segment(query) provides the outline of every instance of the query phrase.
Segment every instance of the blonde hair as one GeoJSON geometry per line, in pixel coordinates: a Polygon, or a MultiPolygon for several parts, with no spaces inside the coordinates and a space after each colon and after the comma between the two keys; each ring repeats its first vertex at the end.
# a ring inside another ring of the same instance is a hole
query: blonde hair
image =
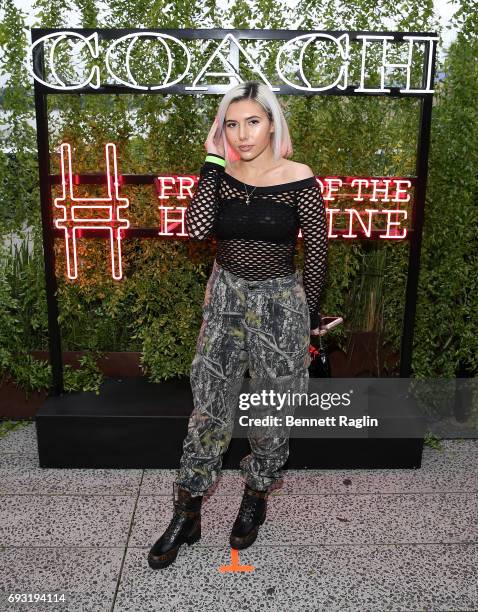
{"type": "Polygon", "coordinates": [[[223,97],[219,105],[217,116],[219,128],[215,135],[216,143],[221,137],[223,140],[225,157],[228,162],[234,161],[239,158],[238,154],[233,151],[228,145],[224,127],[226,113],[229,106],[232,102],[248,99],[253,100],[260,104],[269,118],[274,124],[274,131],[271,135],[271,145],[274,159],[277,160],[281,157],[291,157],[293,153],[293,149],[288,126],[281,107],[277,98],[268,86],[258,81],[247,81],[231,87],[223,97]]]}

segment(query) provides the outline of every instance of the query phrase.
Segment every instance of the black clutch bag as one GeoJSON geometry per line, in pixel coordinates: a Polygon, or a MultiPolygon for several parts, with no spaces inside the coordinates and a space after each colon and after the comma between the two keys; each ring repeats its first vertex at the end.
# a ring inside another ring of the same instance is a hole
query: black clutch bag
{"type": "Polygon", "coordinates": [[[330,362],[326,342],[321,335],[317,336],[319,346],[317,347],[311,344],[309,349],[311,354],[311,362],[309,366],[309,378],[314,378],[331,377],[331,373],[330,362]]]}

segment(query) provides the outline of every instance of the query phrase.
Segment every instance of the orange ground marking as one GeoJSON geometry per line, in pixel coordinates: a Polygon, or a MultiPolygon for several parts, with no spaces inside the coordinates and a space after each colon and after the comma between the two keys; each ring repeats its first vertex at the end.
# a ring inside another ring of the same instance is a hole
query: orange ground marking
{"type": "Polygon", "coordinates": [[[218,571],[222,573],[231,572],[250,572],[255,570],[254,566],[250,565],[239,565],[239,550],[231,548],[231,565],[224,565],[219,567],[218,571]]]}

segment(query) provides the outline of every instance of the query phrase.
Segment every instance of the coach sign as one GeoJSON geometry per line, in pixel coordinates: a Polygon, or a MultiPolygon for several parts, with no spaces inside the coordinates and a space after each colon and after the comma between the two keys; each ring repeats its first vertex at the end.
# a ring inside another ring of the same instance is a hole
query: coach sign
{"type": "MultiPolygon", "coordinates": [[[[398,89],[400,94],[432,94],[432,62],[437,36],[426,34],[382,33],[310,33],[293,36],[283,43],[276,55],[275,66],[277,77],[290,88],[286,91],[283,86],[272,85],[237,34],[227,33],[202,64],[191,69],[191,52],[181,38],[186,38],[191,31],[184,30],[180,38],[162,31],[138,31],[120,36],[109,41],[105,49],[100,47],[98,30],[86,35],[76,31],[56,31],[40,36],[29,47],[27,66],[35,80],[51,90],[71,91],[100,89],[100,66],[104,66],[114,85],[121,84],[130,90],[169,93],[207,93],[211,86],[207,84],[208,77],[221,77],[242,81],[238,65],[239,59],[276,93],[321,92],[343,92],[349,88],[349,66],[355,55],[352,51],[352,40],[357,42],[356,54],[360,56],[359,85],[351,87],[351,92],[385,94],[393,92],[387,83],[387,72],[392,70],[400,75],[401,85],[398,89]],[[161,82],[153,85],[138,82],[132,72],[130,63],[134,51],[144,51],[141,47],[148,40],[155,45],[147,51],[158,59],[156,63],[166,65],[166,73],[161,82]],[[334,80],[326,85],[314,86],[304,72],[304,57],[322,42],[327,44],[323,54],[334,67],[338,58],[340,63],[334,80]],[[57,64],[60,53],[64,62],[65,54],[70,60],[70,67],[82,68],[81,59],[89,71],[75,82],[67,82],[60,77],[57,64]],[[365,81],[372,61],[376,63],[377,50],[379,54],[380,87],[365,87],[365,81]],[[388,58],[392,51],[406,51],[406,61],[402,63],[391,63],[388,58]],[[420,69],[418,89],[411,86],[411,74],[418,61],[420,69]],[[298,71],[301,83],[293,82],[286,76],[287,68],[298,71]],[[38,60],[38,53],[41,48],[45,54],[44,68],[49,77],[47,81],[38,60]],[[224,72],[211,72],[213,63],[223,66],[224,72]],[[178,71],[185,58],[186,66],[174,80],[170,80],[178,71]],[[427,62],[420,62],[420,49],[426,53],[427,62]],[[173,90],[173,85],[183,85],[173,90]]],[[[251,31],[250,35],[239,36],[243,40],[260,38],[261,31],[251,31]]]]}

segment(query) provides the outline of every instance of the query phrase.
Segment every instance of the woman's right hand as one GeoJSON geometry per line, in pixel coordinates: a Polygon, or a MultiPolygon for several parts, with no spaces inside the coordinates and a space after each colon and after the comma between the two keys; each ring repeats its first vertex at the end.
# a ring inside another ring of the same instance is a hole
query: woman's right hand
{"type": "Polygon", "coordinates": [[[206,140],[204,144],[206,149],[206,153],[216,154],[224,158],[225,156],[224,146],[222,137],[217,141],[214,140],[214,136],[218,128],[218,121],[216,116],[212,125],[206,140]]]}

